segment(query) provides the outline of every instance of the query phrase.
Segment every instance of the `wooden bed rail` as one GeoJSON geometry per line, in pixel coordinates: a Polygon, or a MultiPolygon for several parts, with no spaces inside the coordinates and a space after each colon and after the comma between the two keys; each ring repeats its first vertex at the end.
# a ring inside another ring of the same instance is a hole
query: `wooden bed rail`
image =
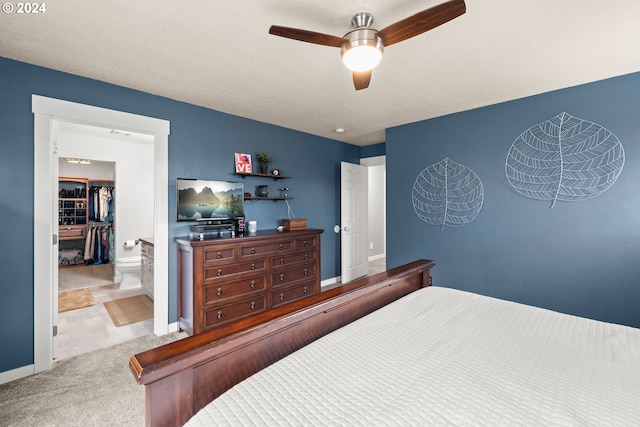
{"type": "Polygon", "coordinates": [[[359,279],[347,284],[281,307],[266,313],[237,321],[213,330],[182,339],[131,357],[129,363],[130,368],[137,381],[145,386],[145,422],[147,426],[181,426],[211,401],[238,383],[289,354],[317,339],[411,292],[430,285],[430,270],[436,263],[428,260],[419,260],[384,272],[359,279]]]}

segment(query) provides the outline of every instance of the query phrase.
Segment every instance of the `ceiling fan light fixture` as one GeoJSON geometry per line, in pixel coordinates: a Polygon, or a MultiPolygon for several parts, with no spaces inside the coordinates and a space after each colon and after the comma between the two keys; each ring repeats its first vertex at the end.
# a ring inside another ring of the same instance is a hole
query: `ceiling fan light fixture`
{"type": "Polygon", "coordinates": [[[382,41],[375,30],[362,29],[349,32],[344,38],[348,40],[342,45],[342,56],[343,62],[349,70],[359,72],[368,71],[376,67],[381,60],[384,48],[382,41]]]}

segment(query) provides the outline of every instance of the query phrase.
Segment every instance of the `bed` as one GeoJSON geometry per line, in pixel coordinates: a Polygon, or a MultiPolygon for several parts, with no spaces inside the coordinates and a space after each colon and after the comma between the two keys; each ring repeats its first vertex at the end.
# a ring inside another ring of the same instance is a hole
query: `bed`
{"type": "Polygon", "coordinates": [[[218,336],[196,336],[131,357],[130,365],[137,379],[146,386],[147,425],[361,425],[640,425],[640,330],[577,317],[461,291],[429,285],[431,261],[418,261],[320,295],[311,306],[294,308],[271,319],[261,319],[243,329],[218,336]]]}

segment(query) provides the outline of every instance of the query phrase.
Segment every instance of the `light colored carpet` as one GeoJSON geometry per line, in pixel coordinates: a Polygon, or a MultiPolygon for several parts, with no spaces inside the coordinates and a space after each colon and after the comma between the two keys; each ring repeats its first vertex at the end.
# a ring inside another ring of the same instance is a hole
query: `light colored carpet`
{"type": "Polygon", "coordinates": [[[96,304],[95,300],[88,287],[74,290],[64,291],[58,293],[58,312],[60,313],[92,306],[96,304]]]}
{"type": "Polygon", "coordinates": [[[153,318],[153,301],[145,294],[108,301],[103,303],[115,326],[119,327],[153,318]]]}
{"type": "Polygon", "coordinates": [[[45,372],[5,384],[0,385],[0,425],[4,427],[59,426],[69,427],[104,426],[144,426],[144,387],[138,384],[129,369],[128,360],[130,356],[160,345],[185,337],[187,334],[175,332],[161,337],[151,335],[53,363],[53,368],[45,372]]]}

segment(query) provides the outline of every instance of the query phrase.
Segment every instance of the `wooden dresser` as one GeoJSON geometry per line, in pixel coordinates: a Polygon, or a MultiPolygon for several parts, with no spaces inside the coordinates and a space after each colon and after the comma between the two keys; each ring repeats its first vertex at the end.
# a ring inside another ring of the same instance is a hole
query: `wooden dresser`
{"type": "Polygon", "coordinates": [[[191,335],[203,332],[232,321],[248,317],[320,292],[320,235],[324,230],[310,229],[302,231],[279,232],[275,231],[259,231],[253,235],[203,240],[191,240],[187,238],[176,238],[179,248],[178,256],[179,318],[180,328],[191,335]]]}

